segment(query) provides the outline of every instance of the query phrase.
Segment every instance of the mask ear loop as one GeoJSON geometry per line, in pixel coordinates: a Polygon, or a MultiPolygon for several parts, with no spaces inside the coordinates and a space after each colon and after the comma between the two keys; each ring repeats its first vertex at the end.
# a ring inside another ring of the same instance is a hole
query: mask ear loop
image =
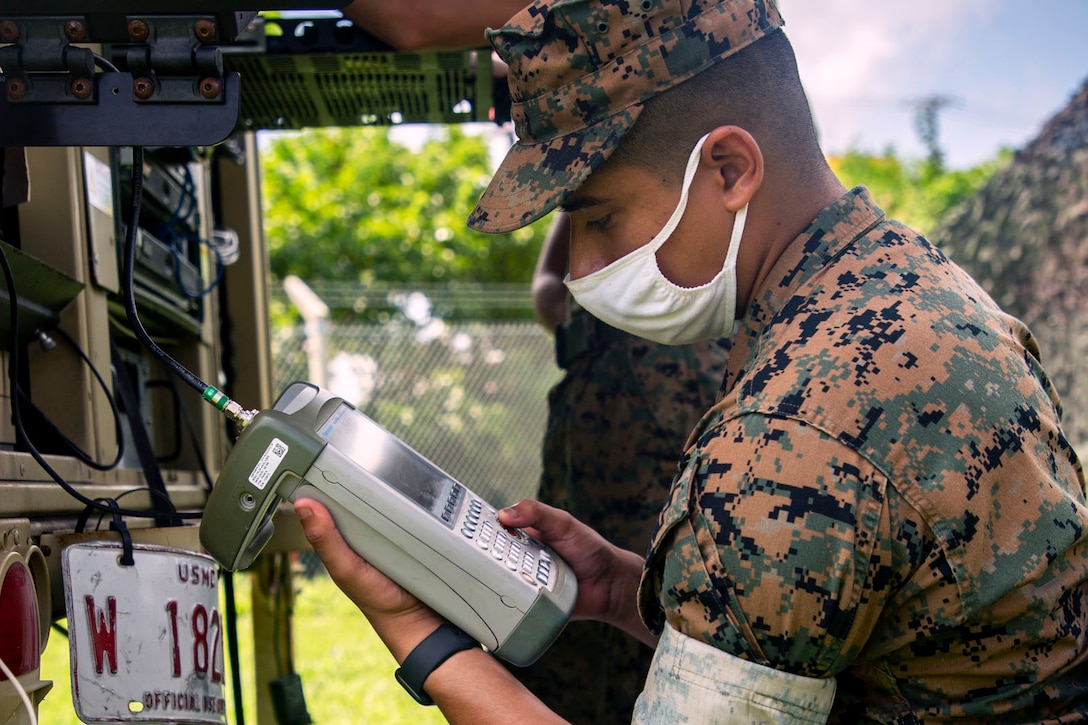
{"type": "Polygon", "coordinates": [[[748,209],[748,203],[736,213],[726,258],[725,267],[730,267],[734,268],[738,254],[741,239],[744,231],[748,209]]]}
{"type": "Polygon", "coordinates": [[[673,233],[680,222],[686,210],[690,188],[699,165],[701,150],[710,133],[708,133],[699,139],[689,157],[682,184],[680,199],[673,213],[659,233],[646,245],[647,249],[651,250],[655,253],[673,233]]]}
{"type": "Polygon", "coordinates": [[[572,291],[591,283],[609,270],[624,266],[647,255],[654,256],[656,265],[656,252],[671,235],[679,223],[686,209],[689,191],[699,164],[701,148],[708,137],[709,133],[699,139],[689,157],[685,171],[678,205],[662,229],[646,244],[632,251],[601,269],[575,280],[571,279],[569,271],[562,280],[572,291]]]}
{"type": "MultiPolygon", "coordinates": [[[[716,282],[727,270],[733,275],[735,284],[735,268],[741,239],[745,227],[748,203],[736,213],[726,256],[722,268],[710,281],[696,287],[685,288],[675,284],[657,266],[657,271],[661,278],[676,291],[689,292],[703,289],[716,282]]],[[[681,197],[676,210],[663,229],[646,247],[653,249],[656,264],[656,252],[671,235],[677,226],[686,208],[689,188],[698,167],[699,153],[709,133],[699,140],[689,159],[682,188],[681,197]]]]}

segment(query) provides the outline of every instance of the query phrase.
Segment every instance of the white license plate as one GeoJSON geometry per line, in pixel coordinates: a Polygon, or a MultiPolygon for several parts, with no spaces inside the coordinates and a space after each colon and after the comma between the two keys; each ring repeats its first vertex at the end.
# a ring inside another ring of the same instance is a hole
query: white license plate
{"type": "Polygon", "coordinates": [[[113,543],[85,543],[68,546],[62,553],[63,580],[69,631],[73,701],[79,719],[89,723],[143,722],[166,723],[225,723],[222,617],[219,611],[218,568],[210,556],[174,548],[138,544],[133,547],[134,566],[121,566],[122,547],[113,543]]]}

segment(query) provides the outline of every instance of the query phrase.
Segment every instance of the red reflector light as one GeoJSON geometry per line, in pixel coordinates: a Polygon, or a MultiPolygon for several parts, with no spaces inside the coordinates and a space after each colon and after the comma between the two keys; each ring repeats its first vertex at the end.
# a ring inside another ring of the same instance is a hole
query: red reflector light
{"type": "MultiPolygon", "coordinates": [[[[20,556],[9,556],[6,561],[0,559],[0,574],[2,578],[0,585],[0,656],[15,676],[38,669],[40,665],[39,638],[39,620],[35,587],[28,569],[20,556]]],[[[8,680],[6,676],[0,670],[0,680],[8,680]]]]}

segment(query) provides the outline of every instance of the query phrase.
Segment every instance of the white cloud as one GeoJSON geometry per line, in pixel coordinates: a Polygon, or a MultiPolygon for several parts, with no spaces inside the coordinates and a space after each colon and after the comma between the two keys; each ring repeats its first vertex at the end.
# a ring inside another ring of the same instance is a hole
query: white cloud
{"type": "Polygon", "coordinates": [[[871,0],[779,0],[779,4],[786,22],[785,28],[797,53],[801,75],[814,110],[826,150],[840,151],[852,144],[876,151],[893,142],[899,150],[912,145],[912,102],[937,92],[943,66],[951,62],[952,53],[962,44],[961,36],[981,17],[999,7],[993,0],[925,0],[878,2],[871,0]]]}
{"type": "Polygon", "coordinates": [[[875,80],[885,83],[917,72],[919,65],[932,65],[940,62],[963,27],[983,9],[994,6],[992,0],[914,0],[910,2],[874,2],[870,0],[782,0],[780,4],[786,23],[786,29],[802,63],[802,74],[811,91],[825,97],[850,97],[869,92],[875,80]]]}

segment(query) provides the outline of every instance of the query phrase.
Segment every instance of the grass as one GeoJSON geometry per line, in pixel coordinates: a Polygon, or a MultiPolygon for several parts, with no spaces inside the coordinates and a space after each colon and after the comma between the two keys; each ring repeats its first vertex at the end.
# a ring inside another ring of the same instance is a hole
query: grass
{"type": "MultiPolygon", "coordinates": [[[[422,708],[397,684],[393,676],[396,663],[358,610],[327,577],[318,576],[312,579],[295,578],[297,593],[294,626],[295,667],[301,678],[309,712],[316,725],[426,725],[446,722],[436,708],[422,708]]],[[[68,640],[54,630],[42,659],[41,679],[53,681],[53,687],[39,707],[39,721],[45,725],[82,725],[75,714],[71,698],[68,640]]],[[[247,725],[257,725],[256,704],[258,695],[253,682],[253,648],[248,576],[235,575],[237,599],[244,711],[247,725]]],[[[227,723],[236,725],[231,693],[227,692],[227,723]]]]}

